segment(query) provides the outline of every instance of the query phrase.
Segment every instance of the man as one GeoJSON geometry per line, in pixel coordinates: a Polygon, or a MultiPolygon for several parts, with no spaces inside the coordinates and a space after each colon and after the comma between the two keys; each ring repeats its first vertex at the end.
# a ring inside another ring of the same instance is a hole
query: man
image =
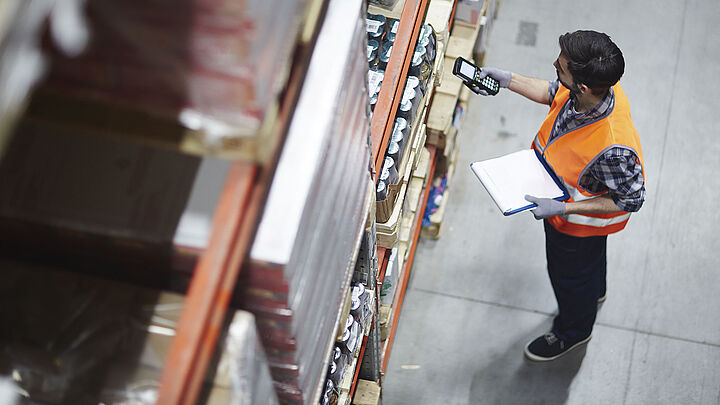
{"type": "Polygon", "coordinates": [[[527,344],[524,351],[529,359],[537,361],[552,360],[589,341],[599,305],[606,297],[606,235],[623,230],[631,213],[639,210],[645,199],[645,180],[640,140],[631,119],[628,99],[618,82],[624,71],[624,59],[621,51],[606,34],[590,31],[577,31],[559,36],[560,54],[554,63],[557,73],[557,80],[550,82],[492,68],[482,68],[481,77],[489,76],[499,81],[500,85],[539,103],[550,105],[550,111],[537,134],[532,146],[541,153],[569,191],[571,198],[566,202],[526,196],[527,200],[538,205],[533,212],[536,219],[544,219],[548,271],[559,309],[550,332],[527,344]]]}

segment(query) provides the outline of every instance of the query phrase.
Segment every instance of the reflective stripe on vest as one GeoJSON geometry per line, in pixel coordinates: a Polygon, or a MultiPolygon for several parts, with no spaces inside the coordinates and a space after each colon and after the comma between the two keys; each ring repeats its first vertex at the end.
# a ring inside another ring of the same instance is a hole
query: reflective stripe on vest
{"type": "Polygon", "coordinates": [[[631,213],[625,213],[619,216],[610,218],[599,218],[576,214],[571,214],[563,216],[566,221],[573,224],[589,226],[596,227],[605,227],[610,225],[622,223],[623,221],[627,221],[630,217],[631,213]]]}
{"type": "Polygon", "coordinates": [[[591,196],[587,196],[583,194],[576,188],[567,183],[564,179],[560,178],[559,178],[561,182],[566,189],[570,195],[573,201],[578,202],[597,197],[595,195],[591,196]]]}

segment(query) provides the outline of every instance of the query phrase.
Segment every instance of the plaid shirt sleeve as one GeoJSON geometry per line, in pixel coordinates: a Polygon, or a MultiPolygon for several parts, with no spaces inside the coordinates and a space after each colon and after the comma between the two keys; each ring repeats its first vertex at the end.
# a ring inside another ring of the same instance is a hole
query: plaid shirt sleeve
{"type": "Polygon", "coordinates": [[[556,81],[549,81],[548,96],[548,105],[552,104],[552,102],[559,88],[559,84],[560,84],[558,80],[554,80],[556,81]]]}
{"type": "Polygon", "coordinates": [[[590,192],[597,193],[607,190],[615,203],[620,209],[629,212],[637,212],[643,204],[645,197],[645,188],[642,168],[637,157],[633,151],[626,148],[616,147],[608,150],[595,162],[581,180],[580,185],[590,192]]]}

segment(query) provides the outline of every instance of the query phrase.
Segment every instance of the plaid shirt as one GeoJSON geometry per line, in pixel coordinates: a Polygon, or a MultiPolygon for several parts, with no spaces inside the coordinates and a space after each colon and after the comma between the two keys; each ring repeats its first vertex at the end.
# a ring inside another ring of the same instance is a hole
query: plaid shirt
{"type": "MultiPolygon", "coordinates": [[[[637,212],[641,207],[645,198],[645,189],[642,168],[636,155],[631,149],[620,147],[615,147],[609,149],[596,160],[579,182],[579,186],[592,193],[601,193],[607,191],[617,206],[621,209],[628,212],[637,212]]],[[[575,102],[573,96],[561,111],[548,141],[550,141],[579,127],[590,124],[606,117],[612,110],[614,106],[614,93],[611,87],[606,97],[588,113],[577,113],[574,108],[575,102]]],[[[558,80],[549,83],[549,102],[552,103],[560,84],[558,80]]]]}

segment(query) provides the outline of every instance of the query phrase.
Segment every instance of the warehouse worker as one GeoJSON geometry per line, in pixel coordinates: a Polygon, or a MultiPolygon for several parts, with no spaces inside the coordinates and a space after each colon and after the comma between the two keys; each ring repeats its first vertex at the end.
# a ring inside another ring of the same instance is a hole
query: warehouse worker
{"type": "Polygon", "coordinates": [[[523,351],[529,359],[539,361],[552,360],[589,341],[599,305],[606,297],[606,235],[623,230],[631,213],[640,210],[645,198],[645,175],[640,140],[631,119],[628,99],[618,82],[624,71],[624,59],[621,51],[606,34],[592,31],[577,31],[559,36],[560,53],[554,64],[558,77],[553,83],[493,68],[482,68],[481,79],[488,75],[499,81],[501,85],[536,102],[550,105],[550,111],[535,137],[532,147],[542,153],[569,192],[571,198],[566,202],[526,196],[527,200],[538,205],[532,212],[536,219],[544,219],[548,271],[559,309],[551,331],[529,343],[523,351]]]}

